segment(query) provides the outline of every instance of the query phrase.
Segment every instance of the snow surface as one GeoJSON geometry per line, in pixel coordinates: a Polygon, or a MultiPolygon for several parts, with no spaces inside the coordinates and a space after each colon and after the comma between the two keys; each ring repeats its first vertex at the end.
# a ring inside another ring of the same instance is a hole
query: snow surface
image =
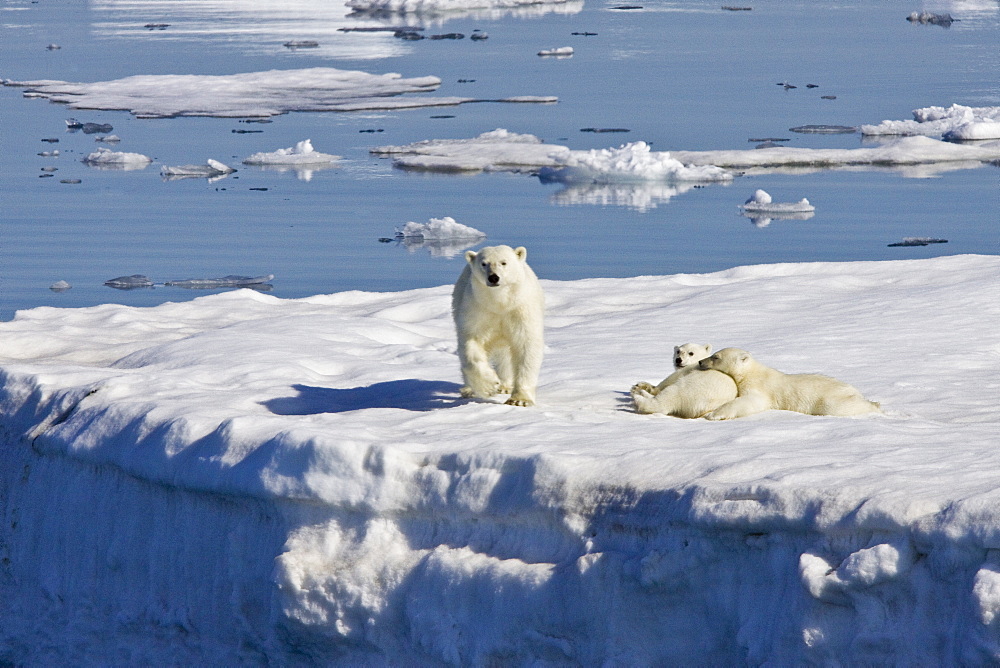
{"type": "Polygon", "coordinates": [[[294,147],[281,149],[271,152],[258,152],[247,157],[242,163],[249,165],[276,165],[280,166],[319,165],[327,165],[340,159],[340,156],[322,153],[315,150],[312,145],[310,138],[297,143],[294,147]]]}
{"type": "MultiPolygon", "coordinates": [[[[1,80],[4,85],[26,88],[24,95],[66,104],[71,108],[114,110],[127,110],[141,118],[188,116],[239,117],[267,117],[294,111],[339,111],[382,110],[454,105],[480,101],[472,98],[423,96],[400,98],[403,94],[431,92],[439,87],[441,80],[433,75],[406,79],[396,73],[377,75],[364,72],[317,67],[304,69],[267,71],[227,75],[138,75],[106,82],[80,83],[48,80],[30,81],[1,80]]],[[[499,102],[553,102],[557,98],[522,96],[490,101],[499,102]]]]}
{"type": "Polygon", "coordinates": [[[903,135],[948,136],[954,139],[999,139],[1000,134],[989,133],[993,136],[973,136],[963,137],[964,131],[959,132],[962,127],[973,126],[992,121],[1000,121],[1000,107],[972,107],[956,104],[949,107],[932,106],[913,110],[914,119],[900,121],[886,120],[876,125],[862,125],[860,129],[863,135],[903,135]]]}
{"type": "Polygon", "coordinates": [[[461,399],[449,286],[392,293],[348,292],[286,301],[248,289],[153,307],[34,308],[0,325],[0,421],[5,452],[0,474],[0,661],[17,665],[602,665],[795,665],[981,665],[1000,661],[1000,502],[997,395],[1000,390],[999,256],[955,256],[921,260],[760,265],[714,273],[559,282],[547,280],[547,352],[535,409],[461,399]],[[856,419],[771,412],[722,423],[638,415],[628,406],[628,387],[669,373],[671,345],[691,340],[744,347],[783,372],[824,372],[851,383],[882,404],[887,415],[856,419]]]}
{"type": "Polygon", "coordinates": [[[396,166],[407,169],[447,171],[539,170],[544,179],[571,183],[658,180],[722,181],[733,177],[724,170],[738,170],[748,173],[801,170],[813,168],[894,168],[909,176],[925,177],[946,169],[971,168],[1000,158],[1000,142],[964,145],[923,137],[895,138],[880,146],[851,149],[822,149],[779,147],[743,150],[686,151],[656,152],[643,142],[627,144],[616,149],[572,150],[564,146],[544,143],[534,135],[512,133],[502,128],[468,139],[426,140],[403,146],[384,146],[371,149],[374,154],[392,155],[396,166]]]}

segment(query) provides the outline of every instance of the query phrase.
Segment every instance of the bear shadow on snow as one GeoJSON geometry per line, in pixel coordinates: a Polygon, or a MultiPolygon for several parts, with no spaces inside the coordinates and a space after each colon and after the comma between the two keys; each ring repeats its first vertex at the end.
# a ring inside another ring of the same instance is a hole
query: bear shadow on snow
{"type": "Polygon", "coordinates": [[[273,413],[280,415],[304,415],[345,412],[369,408],[395,408],[414,411],[428,411],[465,404],[469,401],[459,397],[460,386],[454,382],[406,379],[383,382],[361,387],[340,389],[296,384],[291,387],[299,394],[291,397],[280,397],[260,402],[273,413]]]}

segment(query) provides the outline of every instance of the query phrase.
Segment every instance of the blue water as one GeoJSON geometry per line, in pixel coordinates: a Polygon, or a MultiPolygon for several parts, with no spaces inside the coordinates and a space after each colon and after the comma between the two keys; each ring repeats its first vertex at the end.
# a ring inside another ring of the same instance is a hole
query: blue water
{"type": "Polygon", "coordinates": [[[143,305],[194,298],[209,292],[163,287],[122,292],[102,285],[110,277],[140,273],[156,281],[274,273],[272,295],[291,298],[347,290],[397,290],[453,283],[463,261],[379,241],[407,222],[447,216],[488,233],[488,242],[526,246],[537,274],[554,279],[713,271],[741,264],[910,258],[962,253],[1000,253],[1000,171],[992,166],[946,172],[935,178],[908,178],[896,172],[842,170],[750,176],[649,200],[641,185],[612,197],[587,197],[525,174],[442,175],[406,172],[367,152],[373,146],[439,138],[465,138],[500,127],[576,148],[603,148],[642,139],[658,150],[743,149],[759,136],[789,138],[791,147],[859,147],[860,135],[801,135],[787,128],[814,123],[851,125],[909,118],[911,109],[932,105],[1000,106],[1000,7],[995,0],[932,7],[896,0],[878,3],[753,2],[751,12],[724,12],[716,2],[642,2],[642,11],[613,10],[619,2],[587,2],[578,13],[531,16],[458,16],[426,23],[429,33],[486,31],[490,39],[403,42],[388,35],[336,31],[355,22],[339,10],[304,2],[203,1],[195,6],[168,0],[129,3],[7,0],[0,7],[0,78],[102,81],[135,74],[195,73],[216,74],[320,66],[442,78],[438,94],[494,98],[512,95],[558,95],[558,105],[479,104],[383,113],[289,113],[264,126],[214,118],[137,119],[125,112],[74,110],[22,95],[20,88],[0,88],[0,193],[0,319],[10,319],[15,310],[44,305],[74,307],[109,302],[143,305]],[[93,136],[64,130],[66,118],[111,124],[123,140],[114,150],[144,153],[155,160],[145,171],[107,171],[85,166],[79,159],[99,146],[93,136]],[[288,147],[309,137],[318,151],[344,156],[337,168],[316,172],[311,179],[239,164],[248,154],[288,147]],[[763,228],[738,215],[737,206],[760,187],[782,202],[808,197],[818,210],[810,220],[776,220],[763,228]],[[163,182],[159,165],[203,164],[210,157],[239,168],[238,174],[214,183],[195,180],[163,182]],[[924,8],[961,18],[949,29],[909,24],[905,16],[924,8]],[[887,247],[907,235],[946,238],[949,243],[913,248],[887,247]],[[571,59],[539,59],[539,48],[574,46],[571,59]],[[322,48],[291,51],[281,45],[290,39],[316,39],[322,48]],[[628,134],[582,133],[584,127],[625,127],[628,134]],[[74,287],[58,294],[48,287],[60,279],[74,287]],[[147,22],[170,23],[165,31],[143,29],[147,22]],[[40,178],[46,166],[58,167],[53,178],[40,178]],[[36,153],[55,149],[62,155],[45,159],[36,153]],[[260,134],[233,134],[233,129],[261,129],[260,134]],[[791,91],[774,84],[785,81],[799,85],[791,91]]]}

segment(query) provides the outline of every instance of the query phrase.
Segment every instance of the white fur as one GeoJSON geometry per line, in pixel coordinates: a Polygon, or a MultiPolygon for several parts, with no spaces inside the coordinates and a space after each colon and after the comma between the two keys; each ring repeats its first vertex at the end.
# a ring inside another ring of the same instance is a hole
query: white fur
{"type": "Polygon", "coordinates": [[[880,411],[878,404],[865,399],[861,392],[852,386],[830,377],[816,374],[786,374],[766,366],[755,360],[747,351],[736,348],[726,348],[701,361],[700,368],[720,371],[732,377],[738,388],[739,396],[704,417],[713,420],[733,419],[772,409],[793,411],[813,415],[856,416],[880,411]]]}
{"type": "Polygon", "coordinates": [[[682,418],[698,418],[737,397],[736,383],[727,375],[716,371],[702,371],[697,364],[711,353],[712,345],[687,343],[675,347],[673,359],[676,371],[655,386],[642,382],[632,386],[631,393],[638,413],[660,413],[682,418]]]}
{"type": "Polygon", "coordinates": [[[544,347],[544,296],[537,277],[526,261],[527,249],[502,245],[466,252],[467,265],[454,286],[452,307],[458,338],[458,349],[464,383],[460,393],[465,397],[489,397],[496,394],[511,393],[507,405],[533,406],[544,347]]]}

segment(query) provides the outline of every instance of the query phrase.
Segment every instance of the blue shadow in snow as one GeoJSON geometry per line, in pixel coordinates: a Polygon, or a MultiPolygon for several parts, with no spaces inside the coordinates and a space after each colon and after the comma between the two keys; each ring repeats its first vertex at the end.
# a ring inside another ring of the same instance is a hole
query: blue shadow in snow
{"type": "Polygon", "coordinates": [[[414,411],[428,411],[460,405],[469,402],[459,396],[460,385],[450,382],[407,379],[373,384],[369,386],[343,389],[310,386],[298,384],[292,386],[297,396],[275,398],[261,403],[273,413],[281,415],[308,415],[326,413],[337,413],[372,408],[395,408],[414,411]]]}

